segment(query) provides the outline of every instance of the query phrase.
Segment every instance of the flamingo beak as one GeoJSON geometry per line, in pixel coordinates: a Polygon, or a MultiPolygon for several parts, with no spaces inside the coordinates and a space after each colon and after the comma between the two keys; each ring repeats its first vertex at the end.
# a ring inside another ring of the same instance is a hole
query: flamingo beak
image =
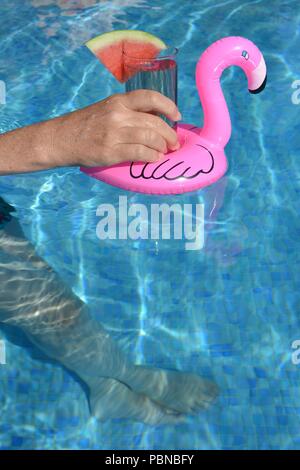
{"type": "Polygon", "coordinates": [[[267,74],[266,65],[263,56],[262,56],[259,64],[256,68],[251,74],[251,76],[248,83],[249,92],[253,94],[257,94],[264,90],[265,87],[267,82],[267,74]]]}

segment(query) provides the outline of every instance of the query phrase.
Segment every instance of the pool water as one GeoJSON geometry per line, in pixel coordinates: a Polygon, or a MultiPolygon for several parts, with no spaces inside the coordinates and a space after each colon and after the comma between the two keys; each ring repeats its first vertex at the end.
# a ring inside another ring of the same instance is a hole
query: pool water
{"type": "Polygon", "coordinates": [[[263,51],[268,66],[268,85],[263,93],[253,96],[247,93],[247,82],[241,70],[232,68],[224,73],[222,84],[232,119],[233,133],[227,148],[229,167],[227,175],[217,184],[202,191],[167,198],[167,202],[205,203],[206,229],[204,250],[185,251],[183,241],[162,240],[155,244],[145,241],[101,241],[96,237],[97,205],[117,202],[120,195],[127,195],[129,200],[150,205],[152,197],[127,193],[89,178],[74,168],[24,175],[0,177],[0,194],[16,208],[23,229],[38,251],[89,305],[92,312],[135,362],[196,372],[217,382],[221,392],[217,403],[207,411],[177,426],[153,427],[128,421],[99,423],[89,416],[86,397],[79,383],[58,365],[47,360],[20,335],[15,339],[0,329],[0,339],[6,339],[7,365],[0,365],[0,448],[27,449],[300,449],[300,368],[292,363],[292,342],[300,337],[299,250],[300,141],[299,124],[300,107],[292,103],[292,83],[300,77],[299,1],[293,0],[256,0],[198,1],[120,0],[105,1],[23,0],[2,0],[0,8],[0,80],[6,81],[7,103],[0,106],[0,132],[72,111],[123,89],[81,44],[90,37],[114,29],[137,28],[157,34],[170,45],[179,47],[179,106],[185,121],[201,125],[202,115],[194,80],[194,68],[200,53],[213,41],[228,35],[242,35],[253,40],[263,51]]]}

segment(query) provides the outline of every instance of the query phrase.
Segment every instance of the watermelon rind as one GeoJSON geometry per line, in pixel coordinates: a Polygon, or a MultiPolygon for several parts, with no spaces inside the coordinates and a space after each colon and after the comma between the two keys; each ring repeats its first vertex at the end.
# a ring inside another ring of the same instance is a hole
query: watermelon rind
{"type": "Polygon", "coordinates": [[[155,36],[149,33],[143,31],[137,30],[117,30],[113,31],[99,35],[88,41],[84,44],[94,53],[101,48],[107,47],[117,42],[124,40],[131,40],[139,42],[151,43],[154,46],[162,50],[167,48],[166,44],[161,40],[155,36]]]}

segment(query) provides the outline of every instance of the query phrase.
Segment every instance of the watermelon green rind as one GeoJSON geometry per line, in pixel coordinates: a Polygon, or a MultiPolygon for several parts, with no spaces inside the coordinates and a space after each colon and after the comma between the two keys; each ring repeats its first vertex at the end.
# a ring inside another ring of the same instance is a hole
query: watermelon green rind
{"type": "Polygon", "coordinates": [[[152,34],[137,30],[118,30],[107,33],[105,33],[90,40],[85,44],[90,50],[115,77],[119,82],[123,83],[131,77],[135,72],[131,63],[133,59],[151,59],[157,56],[160,51],[167,48],[166,44],[152,34]]]}
{"type": "Polygon", "coordinates": [[[149,33],[143,31],[135,30],[117,30],[100,35],[86,42],[85,45],[94,53],[101,48],[106,47],[119,41],[126,40],[131,40],[140,42],[151,43],[160,50],[166,49],[167,47],[165,43],[161,40],[155,36],[149,33]]]}

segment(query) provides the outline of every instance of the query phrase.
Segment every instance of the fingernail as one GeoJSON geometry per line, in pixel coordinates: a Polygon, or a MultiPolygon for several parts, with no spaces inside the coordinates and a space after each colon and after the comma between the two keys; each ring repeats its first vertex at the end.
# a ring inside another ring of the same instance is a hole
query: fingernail
{"type": "Polygon", "coordinates": [[[173,151],[178,150],[180,148],[180,144],[178,142],[177,144],[171,147],[170,149],[173,151]]]}
{"type": "Polygon", "coordinates": [[[178,112],[176,116],[176,121],[178,121],[182,119],[182,116],[180,112],[178,110],[178,112]]]}

